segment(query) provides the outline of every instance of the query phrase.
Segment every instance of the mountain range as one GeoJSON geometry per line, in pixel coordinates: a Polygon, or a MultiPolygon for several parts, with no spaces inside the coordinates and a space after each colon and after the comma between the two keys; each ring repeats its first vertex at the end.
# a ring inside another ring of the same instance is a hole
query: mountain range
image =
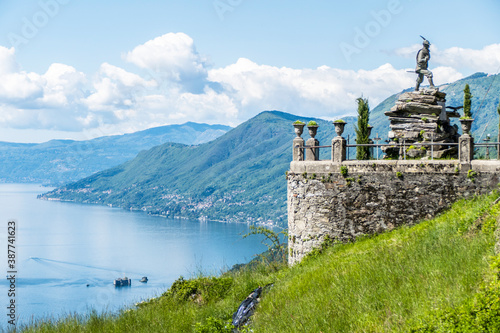
{"type": "MultiPolygon", "coordinates": [[[[260,114],[211,142],[196,146],[168,143],[139,153],[136,158],[119,166],[101,172],[43,195],[42,199],[53,199],[102,204],[134,210],[142,210],[148,213],[174,217],[204,218],[236,222],[258,222],[271,221],[282,223],[286,220],[286,191],[285,172],[290,161],[294,131],[292,124],[298,116],[276,111],[267,111],[260,114]]],[[[333,125],[326,121],[315,119],[322,128],[318,135],[320,140],[326,141],[334,135],[333,125]]],[[[304,122],[313,119],[301,117],[304,122]]]]}
{"type": "MultiPolygon", "coordinates": [[[[265,111],[214,140],[197,146],[167,143],[139,153],[133,160],[59,188],[43,195],[42,199],[71,201],[109,205],[134,210],[142,210],[150,214],[174,217],[203,218],[233,222],[269,222],[286,225],[286,187],[285,174],[292,156],[293,120],[315,120],[320,126],[317,138],[326,146],[335,135],[333,125],[328,121],[297,116],[277,111],[265,111]]],[[[473,96],[473,116],[475,120],[473,135],[478,138],[484,130],[496,136],[498,125],[496,110],[500,94],[500,81],[495,77],[480,73],[440,88],[447,93],[448,105],[462,105],[465,82],[470,84],[473,96]]],[[[400,93],[390,97],[371,111],[370,122],[374,127],[372,138],[377,133],[385,140],[390,124],[384,113],[392,107],[400,93]]],[[[354,138],[353,124],[356,118],[345,118],[348,123],[344,136],[354,138]]],[[[321,159],[329,159],[329,149],[322,149],[321,159]]],[[[354,156],[354,149],[350,150],[350,157],[354,156]]]]}
{"type": "Polygon", "coordinates": [[[232,127],[221,125],[210,125],[189,122],[181,125],[170,125],[152,128],[129,134],[101,137],[91,140],[84,141],[62,140],[52,140],[41,144],[27,143],[18,143],[0,142],[0,182],[30,182],[59,186],[88,176],[96,172],[116,166],[134,158],[140,150],[146,150],[158,145],[168,142],[182,143],[188,145],[195,145],[213,140],[228,131],[232,127]]]}

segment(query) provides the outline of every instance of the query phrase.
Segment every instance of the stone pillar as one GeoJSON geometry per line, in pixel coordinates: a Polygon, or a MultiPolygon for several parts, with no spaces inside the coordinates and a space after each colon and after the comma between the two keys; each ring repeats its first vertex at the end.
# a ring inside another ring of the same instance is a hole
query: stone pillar
{"type": "Polygon", "coordinates": [[[347,146],[346,140],[342,137],[340,136],[336,136],[332,141],[332,162],[337,163],[341,163],[346,160],[346,144],[347,146]]]}
{"type": "MultiPolygon", "coordinates": [[[[500,144],[497,144],[497,160],[500,160],[500,144]]],[[[500,142],[500,125],[499,127],[499,134],[498,132],[497,142],[500,142]]]]}
{"type": "Polygon", "coordinates": [[[293,161],[303,161],[304,159],[304,140],[300,137],[296,137],[293,141],[293,161]]]}
{"type": "MultiPolygon", "coordinates": [[[[305,160],[308,161],[315,161],[319,160],[319,148],[305,148],[306,153],[305,156],[305,160]]],[[[311,138],[306,141],[306,146],[319,146],[319,142],[318,140],[314,138],[311,138]]]]}
{"type": "Polygon", "coordinates": [[[474,150],[474,141],[472,137],[468,134],[463,134],[459,139],[459,159],[460,163],[470,163],[473,158],[474,150]]]}

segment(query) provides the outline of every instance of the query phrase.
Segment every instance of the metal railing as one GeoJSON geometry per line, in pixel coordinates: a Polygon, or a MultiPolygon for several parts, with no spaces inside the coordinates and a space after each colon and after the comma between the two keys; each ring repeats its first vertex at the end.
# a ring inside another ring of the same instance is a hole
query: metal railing
{"type": "MultiPolygon", "coordinates": [[[[377,149],[376,160],[379,160],[379,153],[382,147],[399,148],[399,153],[398,155],[399,159],[406,160],[407,158],[407,148],[412,146],[417,147],[430,146],[431,153],[430,157],[432,161],[434,158],[434,146],[458,147],[459,143],[450,143],[428,142],[422,142],[406,143],[404,139],[403,142],[397,142],[389,143],[381,144],[383,143],[371,144],[346,144],[347,152],[347,160],[349,160],[349,148],[364,147],[369,147],[377,149]]],[[[500,142],[492,142],[488,143],[475,143],[473,148],[487,147],[486,158],[489,159],[489,147],[496,147],[500,152],[500,142]]],[[[301,146],[296,145],[295,148],[312,149],[332,148],[332,145],[308,146],[307,145],[301,146]]]]}

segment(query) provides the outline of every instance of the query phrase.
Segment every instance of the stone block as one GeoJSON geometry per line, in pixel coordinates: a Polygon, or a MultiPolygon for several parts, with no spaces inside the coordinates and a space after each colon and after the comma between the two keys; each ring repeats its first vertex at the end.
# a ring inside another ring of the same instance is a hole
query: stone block
{"type": "Polygon", "coordinates": [[[404,93],[399,96],[398,101],[405,102],[415,102],[429,104],[436,104],[438,100],[439,99],[435,96],[427,95],[423,95],[419,93],[410,92],[404,93]]]}
{"type": "Polygon", "coordinates": [[[410,102],[404,104],[400,106],[398,106],[398,110],[403,111],[407,111],[411,113],[428,114],[433,115],[431,114],[436,114],[437,117],[442,111],[442,107],[439,105],[431,105],[422,103],[414,102],[410,102]]]}
{"type": "Polygon", "coordinates": [[[304,140],[302,138],[298,137],[295,137],[293,141],[293,161],[303,161],[304,159],[304,147],[303,149],[304,144],[304,140]]]}
{"type": "MultiPolygon", "coordinates": [[[[305,160],[308,161],[314,161],[319,160],[319,148],[305,148],[305,160]]],[[[311,138],[306,141],[306,146],[311,147],[315,146],[319,146],[319,142],[316,138],[311,138]]]]}
{"type": "Polygon", "coordinates": [[[335,163],[341,163],[341,162],[346,160],[347,143],[345,139],[341,137],[337,136],[332,141],[332,161],[335,163]]]}
{"type": "Polygon", "coordinates": [[[466,134],[463,134],[459,139],[459,159],[461,163],[469,163],[472,161],[474,152],[474,144],[473,139],[470,135],[466,134]]]}
{"type": "Polygon", "coordinates": [[[418,132],[418,133],[423,130],[424,131],[437,131],[438,129],[438,124],[436,123],[414,122],[411,122],[407,123],[391,123],[389,127],[390,127],[390,129],[394,131],[398,130],[403,131],[411,131],[418,132]]]}

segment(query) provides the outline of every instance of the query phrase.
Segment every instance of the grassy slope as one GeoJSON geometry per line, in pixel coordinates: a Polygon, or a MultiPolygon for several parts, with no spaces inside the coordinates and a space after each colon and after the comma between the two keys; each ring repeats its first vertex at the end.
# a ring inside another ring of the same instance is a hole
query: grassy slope
{"type": "Polygon", "coordinates": [[[323,256],[316,258],[293,270],[276,289],[279,298],[268,297],[264,303],[256,327],[259,332],[275,332],[278,328],[284,332],[309,331],[368,332],[406,331],[414,319],[421,317],[431,309],[458,305],[476,291],[487,267],[486,257],[493,254],[491,237],[478,231],[469,232],[469,227],[488,207],[489,201],[458,202],[452,210],[430,222],[426,222],[411,228],[405,228],[351,245],[345,245],[329,251],[323,256]],[[287,304],[298,302],[313,306],[291,307],[287,304]]]}
{"type": "Polygon", "coordinates": [[[254,319],[254,332],[403,332],[424,321],[433,308],[455,307],[474,297],[480,286],[491,274],[487,259],[493,254],[495,238],[493,234],[500,209],[500,205],[491,206],[497,195],[471,200],[458,202],[447,212],[435,219],[410,228],[402,228],[389,233],[361,240],[353,244],[337,245],[310,257],[301,264],[290,268],[275,269],[275,267],[261,266],[253,270],[228,273],[221,278],[199,278],[184,284],[184,295],[196,294],[194,297],[184,297],[172,292],[135,309],[124,311],[117,317],[92,315],[87,322],[78,318],[69,318],[59,323],[39,323],[26,331],[33,332],[153,332],[203,332],[200,325],[215,327],[224,322],[228,322],[241,301],[257,286],[274,282],[274,287],[264,295],[254,319]],[[193,283],[197,288],[191,289],[193,283]]]}

